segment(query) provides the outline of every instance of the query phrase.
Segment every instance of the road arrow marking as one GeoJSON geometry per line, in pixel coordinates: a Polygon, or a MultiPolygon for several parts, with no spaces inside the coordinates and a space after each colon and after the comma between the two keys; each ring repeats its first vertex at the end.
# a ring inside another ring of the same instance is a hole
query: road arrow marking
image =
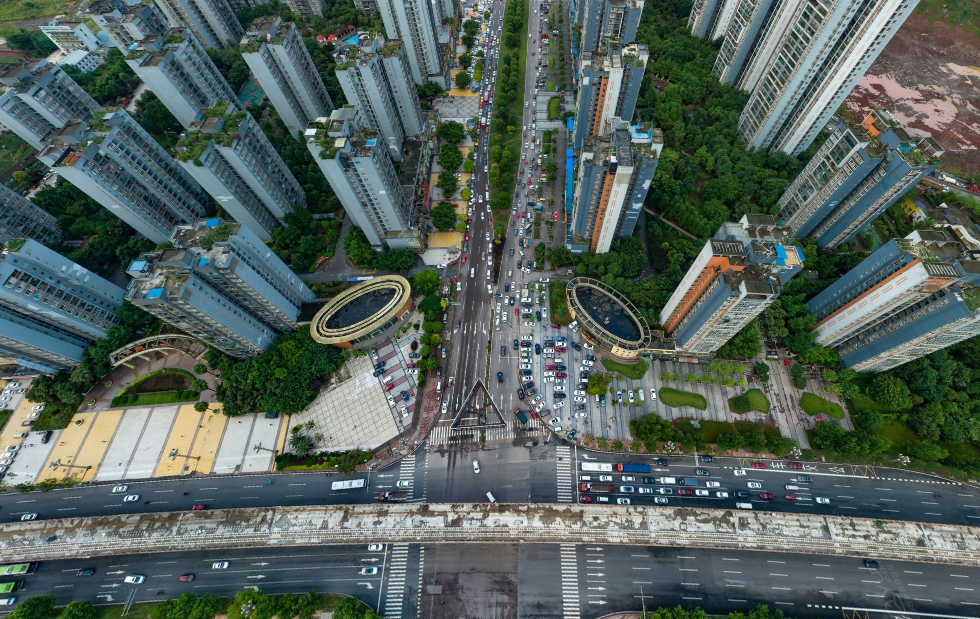
{"type": "Polygon", "coordinates": [[[599,559],[595,559],[595,560],[590,559],[585,562],[590,563],[604,563],[604,560],[599,559]]]}
{"type": "Polygon", "coordinates": [[[362,562],[376,562],[380,559],[376,558],[371,558],[367,559],[361,559],[362,562]]]}
{"type": "Polygon", "coordinates": [[[113,600],[113,596],[110,594],[100,594],[96,596],[98,597],[96,598],[106,598],[106,601],[110,602],[113,600]]]}
{"type": "Polygon", "coordinates": [[[257,575],[251,576],[247,576],[247,579],[263,579],[266,577],[263,575],[257,575]]]}
{"type": "Polygon", "coordinates": [[[604,549],[600,547],[589,547],[585,549],[591,551],[601,551],[604,549]]]}
{"type": "Polygon", "coordinates": [[[587,575],[591,577],[602,577],[606,575],[603,573],[588,573],[587,575]]]}
{"type": "Polygon", "coordinates": [[[588,587],[588,590],[597,590],[601,591],[607,589],[603,587],[588,587]]]}
{"type": "Polygon", "coordinates": [[[269,565],[269,563],[267,562],[261,562],[259,563],[253,563],[250,565],[265,566],[269,565]]]}
{"type": "Polygon", "coordinates": [[[607,603],[606,601],[602,600],[589,600],[588,603],[593,604],[598,604],[603,605],[607,603]]]}
{"type": "Polygon", "coordinates": [[[116,588],[120,586],[117,582],[113,584],[101,585],[102,588],[116,588]]]}
{"type": "Polygon", "coordinates": [[[107,572],[107,575],[114,575],[123,574],[124,572],[123,570],[119,570],[117,571],[113,571],[107,572]]]}
{"type": "Polygon", "coordinates": [[[370,590],[374,588],[374,587],[371,583],[367,582],[359,582],[358,585],[363,585],[368,589],[370,590]]]}

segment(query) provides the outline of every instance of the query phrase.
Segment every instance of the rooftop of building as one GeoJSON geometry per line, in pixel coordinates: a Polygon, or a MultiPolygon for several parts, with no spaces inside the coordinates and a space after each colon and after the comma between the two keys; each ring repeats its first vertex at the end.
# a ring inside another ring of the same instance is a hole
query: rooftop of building
{"type": "Polygon", "coordinates": [[[346,147],[350,149],[352,155],[358,157],[368,156],[378,140],[378,132],[367,128],[357,131],[351,138],[331,136],[332,123],[329,118],[323,117],[311,122],[304,133],[305,140],[315,143],[322,147],[319,157],[325,159],[333,159],[339,150],[346,147]]]}
{"type": "Polygon", "coordinates": [[[188,250],[182,249],[169,249],[146,255],[131,263],[128,272],[133,273],[138,271],[142,273],[142,277],[134,277],[130,282],[127,292],[127,298],[134,299],[151,298],[158,298],[177,294],[191,274],[185,269],[180,269],[170,265],[157,263],[153,260],[179,261],[184,258],[188,250]]]}
{"type": "Polygon", "coordinates": [[[884,110],[872,110],[863,120],[839,119],[843,125],[858,137],[869,144],[863,149],[869,157],[878,157],[891,148],[910,165],[915,166],[937,163],[944,150],[933,138],[912,136],[890,113],[884,110]]]}
{"type": "Polygon", "coordinates": [[[176,147],[176,157],[182,161],[191,161],[201,166],[200,157],[212,141],[219,146],[231,147],[239,137],[238,131],[247,120],[249,114],[245,111],[236,109],[235,105],[226,101],[221,101],[210,108],[203,110],[191,128],[183,134],[176,147]]]}
{"type": "Polygon", "coordinates": [[[240,42],[241,51],[247,53],[258,51],[263,44],[281,45],[290,31],[294,26],[294,22],[284,22],[281,17],[273,15],[256,18],[246,30],[245,35],[240,42]]]}
{"type": "Polygon", "coordinates": [[[212,250],[215,244],[226,241],[240,230],[241,223],[231,220],[224,220],[220,218],[210,218],[195,222],[190,225],[182,225],[175,228],[171,243],[178,248],[196,249],[206,251],[212,250]]]}

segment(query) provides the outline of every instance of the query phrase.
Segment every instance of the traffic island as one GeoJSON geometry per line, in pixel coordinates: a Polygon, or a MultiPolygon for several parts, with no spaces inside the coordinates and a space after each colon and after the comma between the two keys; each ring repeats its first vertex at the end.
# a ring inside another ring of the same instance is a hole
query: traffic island
{"type": "Polygon", "coordinates": [[[980,529],[964,526],[744,510],[625,506],[498,504],[385,504],[176,512],[8,523],[0,533],[0,555],[3,563],[165,552],[194,552],[232,548],[355,545],[379,542],[435,544],[452,543],[582,543],[747,550],[842,556],[976,566],[980,565],[980,529]]]}

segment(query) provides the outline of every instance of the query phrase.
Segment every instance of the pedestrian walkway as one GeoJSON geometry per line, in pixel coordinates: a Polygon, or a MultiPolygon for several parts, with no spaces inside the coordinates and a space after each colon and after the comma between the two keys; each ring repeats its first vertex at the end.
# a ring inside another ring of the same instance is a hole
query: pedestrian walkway
{"type": "Polygon", "coordinates": [[[397,544],[392,546],[388,569],[386,585],[387,589],[385,599],[383,616],[387,619],[398,619],[402,618],[408,564],[409,544],[397,544]]]}
{"type": "Polygon", "coordinates": [[[562,605],[564,619],[578,619],[580,615],[579,582],[577,564],[577,550],[575,544],[562,544],[560,549],[561,561],[562,605]]]}
{"type": "Polygon", "coordinates": [[[408,491],[408,500],[413,500],[418,498],[424,501],[424,497],[415,497],[415,486],[416,456],[412,453],[401,460],[399,464],[399,482],[408,482],[408,487],[403,489],[408,491]]]}
{"type": "Polygon", "coordinates": [[[453,444],[466,444],[479,442],[481,435],[485,437],[485,441],[511,440],[515,438],[530,438],[544,436],[545,432],[539,425],[534,425],[530,423],[524,427],[513,421],[508,421],[506,426],[501,428],[493,428],[485,430],[476,430],[466,429],[452,430],[447,419],[442,424],[434,427],[428,438],[430,446],[453,444]]]}
{"type": "Polygon", "coordinates": [[[573,483],[571,449],[569,446],[560,445],[556,447],[557,467],[557,502],[571,503],[574,497],[573,492],[573,483]]]}

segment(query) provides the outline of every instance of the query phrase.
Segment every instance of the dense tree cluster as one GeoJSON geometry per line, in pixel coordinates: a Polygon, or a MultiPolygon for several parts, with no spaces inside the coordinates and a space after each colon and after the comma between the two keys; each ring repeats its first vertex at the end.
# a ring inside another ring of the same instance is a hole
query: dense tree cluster
{"type": "Polygon", "coordinates": [[[262,127],[271,143],[306,194],[307,208],[312,213],[318,214],[335,212],[340,208],[341,204],[304,142],[293,138],[278,115],[273,115],[268,121],[264,122],[262,127]]]}
{"type": "Polygon", "coordinates": [[[365,268],[375,266],[377,254],[372,248],[365,234],[358,226],[351,225],[343,239],[343,247],[347,256],[356,266],[365,268]]]}
{"type": "Polygon", "coordinates": [[[438,132],[438,137],[445,142],[449,144],[457,144],[465,138],[465,128],[461,123],[454,121],[448,121],[439,125],[438,132]]]}
{"type": "Polygon", "coordinates": [[[275,253],[295,271],[302,272],[311,272],[315,269],[317,260],[323,256],[331,256],[339,236],[342,222],[336,219],[316,221],[306,208],[297,206],[292,213],[287,213],[283,219],[284,225],[273,230],[271,247],[275,253]]]}
{"type": "Polygon", "coordinates": [[[58,49],[54,42],[42,32],[38,30],[26,30],[22,28],[5,36],[7,44],[10,48],[28,52],[34,56],[47,56],[54,52],[58,49]]]}
{"type": "Polygon", "coordinates": [[[455,229],[458,221],[456,212],[452,204],[447,201],[440,201],[431,209],[430,214],[433,225],[437,230],[443,231],[447,231],[455,229]]]}
{"type": "Polygon", "coordinates": [[[376,261],[376,267],[383,270],[394,271],[405,271],[409,269],[413,266],[415,259],[414,253],[408,249],[388,249],[378,253],[376,261]]]}
{"type": "Polygon", "coordinates": [[[178,132],[182,130],[180,123],[152,91],[145,89],[137,102],[136,109],[136,119],[145,130],[154,135],[159,135],[178,132]]]}
{"type": "Polygon", "coordinates": [[[102,106],[118,105],[121,97],[130,97],[141,80],[126,63],[125,58],[120,51],[112,48],[104,55],[105,63],[92,71],[85,73],[69,65],[62,65],[64,72],[73,79],[94,99],[102,106]]]}
{"type": "Polygon", "coordinates": [[[342,365],[343,357],[339,349],[314,342],[308,329],[300,329],[295,332],[278,335],[272,347],[255,357],[239,361],[215,349],[209,349],[206,359],[211,368],[222,375],[216,389],[216,399],[223,404],[223,413],[231,417],[258,412],[271,412],[289,415],[297,413],[313,401],[327,376],[342,365]]]}

